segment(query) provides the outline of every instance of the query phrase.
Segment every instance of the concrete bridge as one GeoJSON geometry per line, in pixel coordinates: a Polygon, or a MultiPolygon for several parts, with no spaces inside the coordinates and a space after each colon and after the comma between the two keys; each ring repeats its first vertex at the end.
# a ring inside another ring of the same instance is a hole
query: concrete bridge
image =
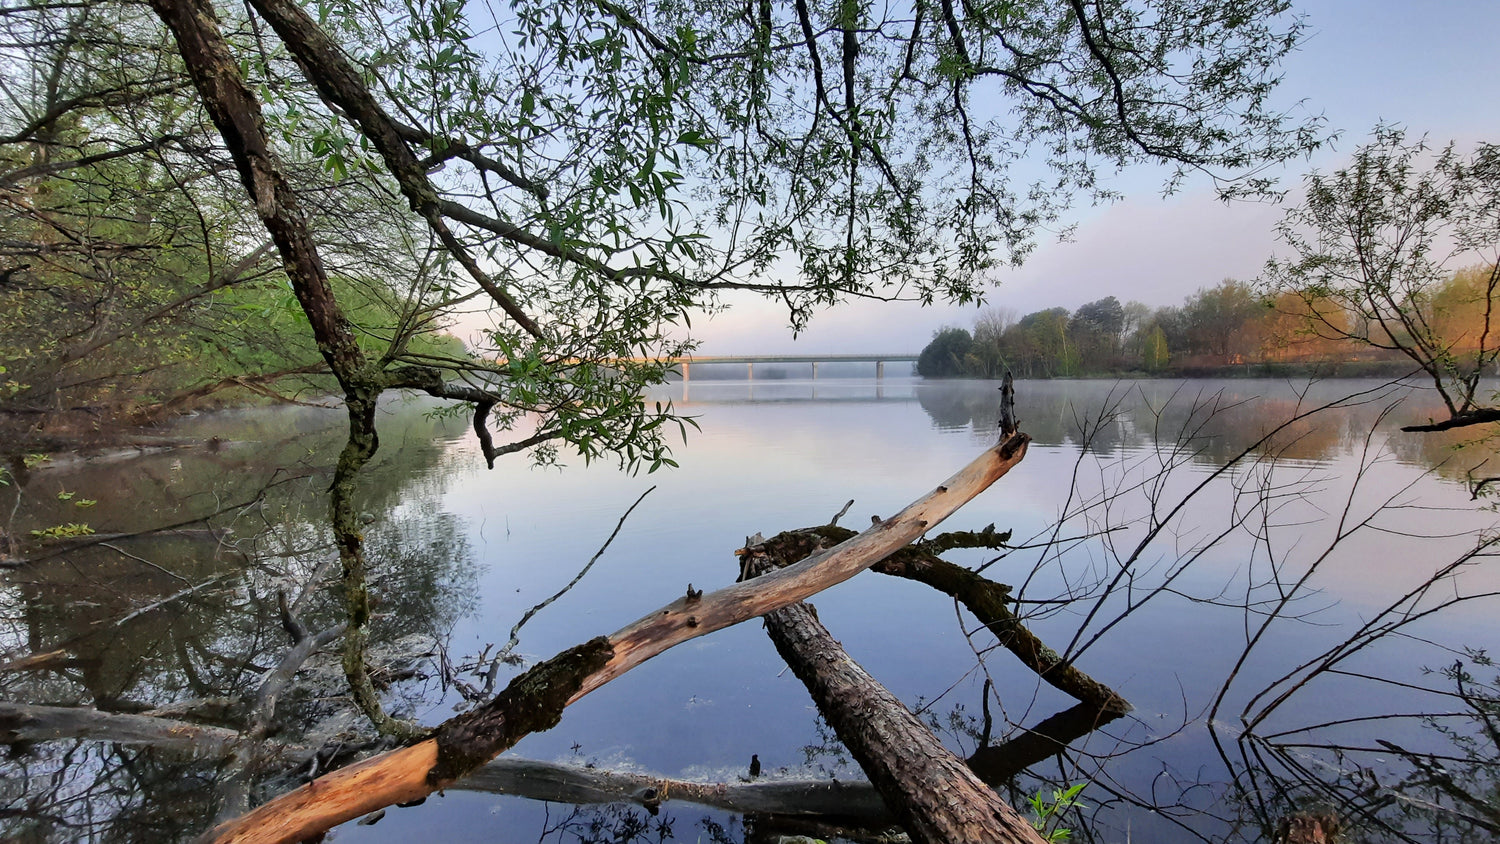
{"type": "Polygon", "coordinates": [[[914,354],[829,354],[825,355],[741,355],[719,356],[696,356],[671,359],[671,363],[678,367],[684,381],[690,380],[690,370],[693,365],[715,364],[742,364],[746,366],[748,380],[754,380],[754,364],[778,364],[811,363],[812,378],[817,379],[819,363],[874,363],[876,367],[876,379],[883,378],[885,362],[915,362],[919,357],[914,354]]]}

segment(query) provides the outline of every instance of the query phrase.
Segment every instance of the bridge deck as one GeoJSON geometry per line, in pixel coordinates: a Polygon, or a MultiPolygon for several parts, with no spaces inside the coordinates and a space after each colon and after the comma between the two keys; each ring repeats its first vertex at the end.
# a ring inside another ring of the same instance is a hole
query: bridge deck
{"type": "Polygon", "coordinates": [[[918,361],[918,354],[904,354],[835,354],[821,355],[809,354],[787,355],[697,355],[667,359],[654,359],[678,363],[701,364],[803,363],[886,362],[918,361]]]}
{"type": "Polygon", "coordinates": [[[804,363],[811,364],[813,378],[817,379],[819,363],[875,363],[877,379],[883,379],[885,363],[890,362],[916,362],[919,356],[912,354],[864,354],[818,355],[806,354],[802,355],[740,355],[694,356],[670,359],[670,363],[677,367],[685,383],[689,379],[692,365],[723,364],[745,365],[747,369],[747,379],[754,380],[754,364],[789,364],[804,363]]]}

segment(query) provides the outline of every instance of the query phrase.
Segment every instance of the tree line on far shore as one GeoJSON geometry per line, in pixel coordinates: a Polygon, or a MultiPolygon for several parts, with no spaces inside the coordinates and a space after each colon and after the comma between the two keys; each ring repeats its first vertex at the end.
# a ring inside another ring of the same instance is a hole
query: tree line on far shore
{"type": "MultiPolygon", "coordinates": [[[[1012,308],[990,307],[977,314],[972,330],[952,326],[939,330],[921,353],[916,368],[923,377],[999,378],[1008,371],[1024,379],[1131,373],[1159,375],[1209,375],[1245,371],[1277,372],[1287,370],[1348,374],[1383,374],[1406,370],[1412,363],[1392,331],[1373,320],[1361,318],[1316,289],[1263,290],[1245,282],[1227,279],[1189,295],[1181,305],[1153,308],[1135,300],[1123,304],[1113,295],[1083,305],[1072,312],[1060,306],[1018,316],[1012,308]]],[[[1492,266],[1464,268],[1428,288],[1419,306],[1456,361],[1477,356],[1489,316],[1487,283],[1494,273],[1492,266]]]]}

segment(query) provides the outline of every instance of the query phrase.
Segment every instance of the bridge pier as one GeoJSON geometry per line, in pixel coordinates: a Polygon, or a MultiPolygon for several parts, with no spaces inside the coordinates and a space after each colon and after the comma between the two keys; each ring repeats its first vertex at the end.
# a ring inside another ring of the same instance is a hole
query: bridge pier
{"type": "Polygon", "coordinates": [[[816,380],[817,376],[818,368],[818,362],[814,360],[811,364],[811,374],[812,380],[816,380]]]}
{"type": "Polygon", "coordinates": [[[753,381],[753,362],[747,362],[747,381],[753,381]]]}
{"type": "Polygon", "coordinates": [[[876,362],[876,376],[877,380],[883,379],[883,373],[884,361],[882,360],[876,362]]]}

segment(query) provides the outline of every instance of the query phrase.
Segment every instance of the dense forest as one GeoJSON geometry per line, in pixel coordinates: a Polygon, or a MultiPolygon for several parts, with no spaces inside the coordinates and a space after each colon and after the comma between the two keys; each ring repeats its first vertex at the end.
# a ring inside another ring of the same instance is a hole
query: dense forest
{"type": "MultiPolygon", "coordinates": [[[[1410,329],[1402,330],[1348,309],[1316,286],[1278,292],[1230,278],[1188,296],[1181,305],[1154,308],[1134,300],[1123,304],[1113,295],[1082,305],[1073,313],[1060,306],[1017,317],[1013,309],[992,306],[977,315],[972,331],[954,326],[940,330],[921,353],[917,369],[923,377],[998,378],[1007,371],[1025,379],[1119,374],[1186,375],[1282,374],[1403,374],[1418,367],[1407,350],[1413,347],[1410,329]]],[[[1493,267],[1478,266],[1462,269],[1423,289],[1412,305],[1454,367],[1474,370],[1480,357],[1493,351],[1484,347],[1491,315],[1493,267]]]]}

